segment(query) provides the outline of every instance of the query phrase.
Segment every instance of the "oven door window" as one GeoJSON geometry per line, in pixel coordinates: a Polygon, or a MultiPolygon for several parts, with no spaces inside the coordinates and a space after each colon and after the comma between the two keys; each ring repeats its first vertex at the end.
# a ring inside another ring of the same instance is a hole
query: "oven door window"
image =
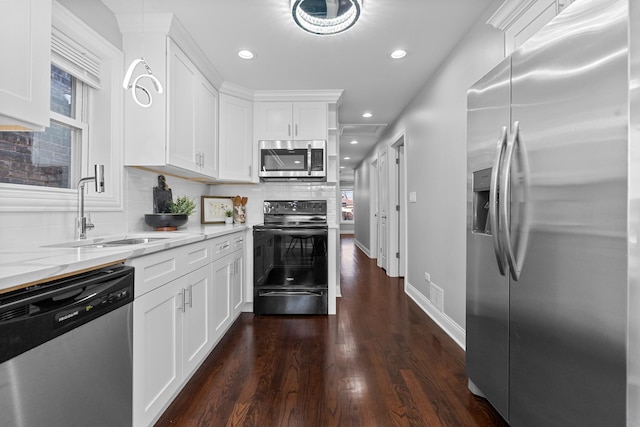
{"type": "Polygon", "coordinates": [[[307,161],[308,153],[307,149],[263,149],[261,152],[261,161],[262,171],[308,171],[307,161]]]}
{"type": "Polygon", "coordinates": [[[254,277],[256,286],[280,287],[285,288],[295,287],[302,288],[326,287],[328,282],[327,229],[286,229],[264,230],[255,233],[254,262],[254,277]]]}

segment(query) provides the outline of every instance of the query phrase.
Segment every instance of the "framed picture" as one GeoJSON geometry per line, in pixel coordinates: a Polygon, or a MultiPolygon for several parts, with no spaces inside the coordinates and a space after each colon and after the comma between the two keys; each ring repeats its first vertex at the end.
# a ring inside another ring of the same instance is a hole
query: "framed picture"
{"type": "Polygon", "coordinates": [[[225,212],[229,210],[233,211],[233,204],[231,198],[227,197],[209,196],[201,196],[201,224],[224,223],[226,217],[225,212]]]}

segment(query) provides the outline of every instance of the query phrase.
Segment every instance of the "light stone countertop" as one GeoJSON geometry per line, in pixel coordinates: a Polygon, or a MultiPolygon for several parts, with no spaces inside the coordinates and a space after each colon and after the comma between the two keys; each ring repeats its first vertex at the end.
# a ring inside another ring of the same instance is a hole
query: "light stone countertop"
{"type": "Polygon", "coordinates": [[[0,249],[0,293],[8,291],[35,282],[40,282],[109,264],[181,246],[247,229],[246,225],[221,225],[203,225],[199,231],[191,229],[185,232],[178,231],[172,232],[150,232],[104,236],[85,240],[83,244],[94,244],[126,238],[155,238],[162,237],[163,239],[146,243],[111,247],[60,247],[61,244],[77,244],[77,241],[62,242],[58,245],[50,245],[20,250],[0,249]]]}

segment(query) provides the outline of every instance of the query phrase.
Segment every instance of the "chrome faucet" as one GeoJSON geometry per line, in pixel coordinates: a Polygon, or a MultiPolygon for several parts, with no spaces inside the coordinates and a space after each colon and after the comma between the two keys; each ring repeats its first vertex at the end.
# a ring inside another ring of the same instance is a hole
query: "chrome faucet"
{"type": "Polygon", "coordinates": [[[94,176],[82,178],[78,181],[78,207],[76,221],[76,225],[75,240],[86,239],[86,231],[94,228],[94,226],[86,216],[85,218],[84,205],[84,187],[87,182],[94,181],[95,183],[95,189],[98,194],[104,192],[104,165],[99,165],[97,164],[94,166],[95,172],[94,176]]]}

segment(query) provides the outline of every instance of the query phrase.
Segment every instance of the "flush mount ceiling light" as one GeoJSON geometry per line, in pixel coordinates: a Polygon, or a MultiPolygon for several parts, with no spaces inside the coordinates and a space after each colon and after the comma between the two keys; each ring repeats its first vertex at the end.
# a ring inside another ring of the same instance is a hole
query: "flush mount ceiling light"
{"type": "Polygon", "coordinates": [[[291,0],[291,11],[293,19],[298,26],[307,32],[318,35],[329,35],[343,32],[350,28],[356,23],[360,16],[362,8],[362,0],[291,0]]]}
{"type": "Polygon", "coordinates": [[[253,59],[255,55],[254,54],[254,53],[248,50],[241,50],[238,52],[238,56],[243,59],[250,60],[248,59],[253,59]]]}

